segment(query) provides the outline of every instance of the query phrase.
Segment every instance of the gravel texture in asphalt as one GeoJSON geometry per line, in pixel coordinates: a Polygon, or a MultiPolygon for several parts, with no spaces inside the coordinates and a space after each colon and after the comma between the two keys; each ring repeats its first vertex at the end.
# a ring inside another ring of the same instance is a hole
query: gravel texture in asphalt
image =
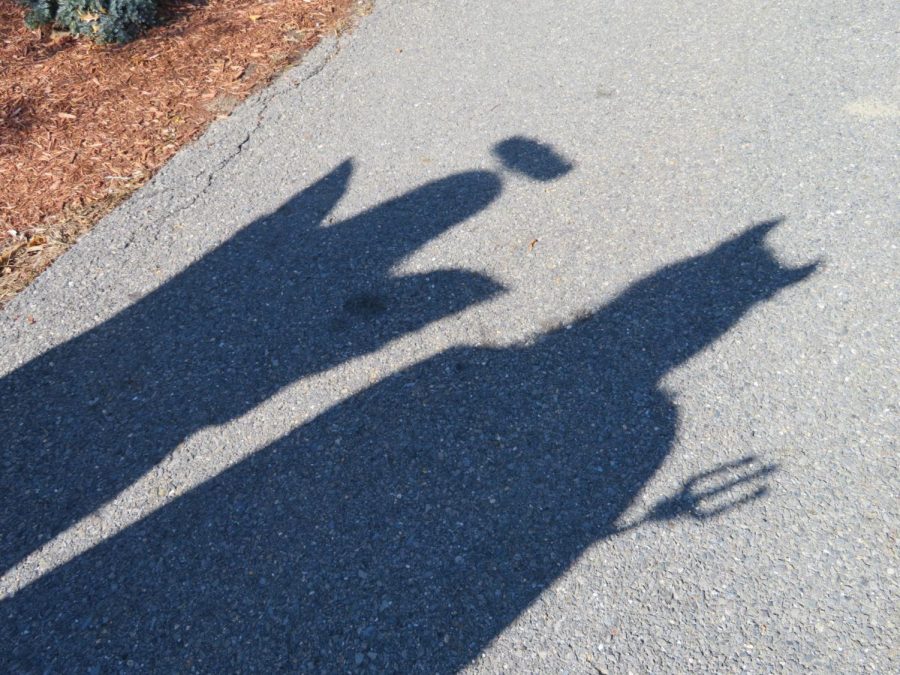
{"type": "Polygon", "coordinates": [[[0,364],[0,658],[4,670],[32,672],[202,671],[415,672],[895,672],[900,667],[898,501],[900,257],[898,253],[900,102],[896,2],[787,2],[506,2],[381,0],[353,33],[329,42],[186,149],[2,312],[0,364]]]}

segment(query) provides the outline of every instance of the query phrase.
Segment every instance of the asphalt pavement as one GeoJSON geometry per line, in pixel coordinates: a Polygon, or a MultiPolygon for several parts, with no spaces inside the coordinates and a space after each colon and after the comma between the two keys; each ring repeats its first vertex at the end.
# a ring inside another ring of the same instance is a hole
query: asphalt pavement
{"type": "Polygon", "coordinates": [[[564,673],[799,672],[888,673],[900,670],[899,328],[900,6],[892,2],[627,1],[518,2],[379,0],[353,31],[329,40],[189,146],[4,309],[0,318],[0,669],[11,672],[531,672],[564,673]]]}

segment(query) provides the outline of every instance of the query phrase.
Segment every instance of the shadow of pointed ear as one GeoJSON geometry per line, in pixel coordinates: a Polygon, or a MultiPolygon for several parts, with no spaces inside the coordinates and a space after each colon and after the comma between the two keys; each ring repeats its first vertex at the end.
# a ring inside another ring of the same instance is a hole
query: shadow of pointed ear
{"type": "Polygon", "coordinates": [[[327,174],[283,204],[269,218],[283,224],[289,223],[291,229],[319,227],[347,191],[354,168],[352,159],[347,159],[338,165],[327,174]]]}
{"type": "Polygon", "coordinates": [[[810,263],[798,268],[784,268],[785,285],[792,285],[800,282],[804,280],[815,273],[823,261],[822,259],[818,259],[810,263]]]}
{"type": "Polygon", "coordinates": [[[757,255],[757,259],[762,258],[768,259],[771,265],[777,266],[777,272],[771,277],[780,289],[797,283],[812,275],[823,261],[819,259],[806,265],[796,268],[785,267],[779,263],[766,242],[768,234],[785,222],[783,216],[755,224],[735,237],[723,243],[719,249],[734,257],[735,262],[751,259],[751,255],[757,255]]]}
{"type": "Polygon", "coordinates": [[[508,170],[542,182],[553,180],[562,176],[571,171],[573,165],[564,158],[551,146],[526,137],[514,136],[494,145],[493,152],[508,170]]]}
{"type": "Polygon", "coordinates": [[[761,245],[770,232],[779,226],[785,221],[784,217],[778,217],[754,224],[737,237],[737,240],[744,241],[749,244],[761,245]]]}

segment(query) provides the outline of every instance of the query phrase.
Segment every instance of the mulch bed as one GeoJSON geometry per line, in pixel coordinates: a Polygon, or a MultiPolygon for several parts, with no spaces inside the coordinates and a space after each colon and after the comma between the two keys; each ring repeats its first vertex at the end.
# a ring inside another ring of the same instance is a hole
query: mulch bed
{"type": "Polygon", "coordinates": [[[211,120],[230,111],[242,99],[265,84],[324,36],[348,28],[352,17],[369,5],[356,0],[209,0],[201,5],[180,0],[164,7],[165,22],[129,44],[100,46],[70,35],[28,30],[23,23],[24,9],[12,0],[0,0],[0,306],[27,284],[95,222],[151,176],[181,146],[198,135],[211,120]]]}

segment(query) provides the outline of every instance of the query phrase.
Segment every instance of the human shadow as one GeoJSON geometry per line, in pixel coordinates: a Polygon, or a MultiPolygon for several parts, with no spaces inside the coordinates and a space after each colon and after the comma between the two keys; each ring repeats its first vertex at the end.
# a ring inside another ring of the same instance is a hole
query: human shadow
{"type": "MultiPolygon", "coordinates": [[[[101,325],[34,359],[0,380],[0,427],[3,431],[0,464],[0,567],[3,571],[129,486],[195,431],[238,417],[296,380],[379,348],[390,340],[494,296],[502,287],[484,276],[465,270],[440,270],[404,276],[393,275],[390,268],[434,238],[488,206],[502,192],[502,172],[468,170],[430,183],[341,222],[327,223],[327,216],[348,188],[353,165],[347,160],[268,216],[259,219],[155,291],[101,325]]],[[[553,180],[572,167],[548,145],[515,136],[495,145],[494,153],[508,169],[539,181],[553,180]]]]}
{"type": "MultiPolygon", "coordinates": [[[[621,531],[620,517],[671,450],[678,426],[677,408],[659,383],[665,375],[719,338],[751,308],[810,275],[815,265],[789,270],[776,261],[762,241],[775,222],[760,224],[701,255],[664,268],[637,283],[587,317],[551,331],[529,344],[506,348],[457,347],[391,377],[340,404],[178,500],[31,585],[1,605],[3,643],[12,645],[11,662],[26,670],[89,667],[118,670],[130,664],[143,669],[171,671],[452,672],[467,664],[590,546],[621,531]]],[[[696,475],[678,494],[651,509],[647,520],[662,520],[687,515],[708,518],[762,495],[765,475],[773,469],[739,461],[696,475]]]]}

